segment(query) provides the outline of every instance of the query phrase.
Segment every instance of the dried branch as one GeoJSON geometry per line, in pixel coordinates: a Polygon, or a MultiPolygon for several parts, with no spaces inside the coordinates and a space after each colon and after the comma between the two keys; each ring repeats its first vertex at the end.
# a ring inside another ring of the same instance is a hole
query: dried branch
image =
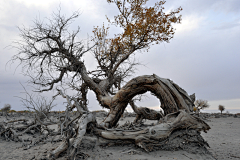
{"type": "Polygon", "coordinates": [[[42,120],[49,117],[48,116],[48,115],[54,106],[56,106],[56,104],[53,104],[55,97],[48,101],[47,98],[44,97],[39,95],[35,98],[35,95],[28,92],[27,91],[25,87],[21,84],[25,92],[25,98],[21,97],[19,97],[22,103],[27,109],[35,111],[35,112],[40,119],[42,120]]]}

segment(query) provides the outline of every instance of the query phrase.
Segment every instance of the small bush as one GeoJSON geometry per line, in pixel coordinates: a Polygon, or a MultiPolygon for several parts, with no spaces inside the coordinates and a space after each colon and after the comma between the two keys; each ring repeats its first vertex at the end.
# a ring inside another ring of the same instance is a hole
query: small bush
{"type": "Polygon", "coordinates": [[[206,100],[205,100],[200,99],[196,100],[194,104],[195,104],[195,105],[198,110],[208,108],[209,106],[208,101],[206,100]]]}
{"type": "Polygon", "coordinates": [[[11,105],[9,104],[5,104],[3,108],[0,110],[3,112],[9,112],[11,109],[11,105]]]}
{"type": "Polygon", "coordinates": [[[225,109],[225,107],[223,105],[219,105],[219,110],[221,111],[221,115],[222,113],[225,109]]]}

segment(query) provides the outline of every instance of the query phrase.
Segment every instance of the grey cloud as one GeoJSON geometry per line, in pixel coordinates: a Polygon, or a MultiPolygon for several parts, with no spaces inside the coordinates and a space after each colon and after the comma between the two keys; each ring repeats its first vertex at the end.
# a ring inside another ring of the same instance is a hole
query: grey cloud
{"type": "Polygon", "coordinates": [[[214,27],[213,29],[216,30],[222,30],[236,28],[234,27],[239,27],[240,25],[240,21],[238,22],[224,23],[223,23],[219,26],[214,27]]]}
{"type": "Polygon", "coordinates": [[[208,0],[210,1],[204,0],[182,0],[172,0],[166,2],[166,8],[169,7],[176,6],[176,7],[180,6],[183,8],[183,12],[184,12],[187,14],[203,14],[206,12],[210,10],[212,10],[220,12],[224,12],[229,13],[229,12],[238,13],[240,12],[240,1],[238,0],[230,0],[232,1],[226,0],[208,0]]]}
{"type": "Polygon", "coordinates": [[[143,59],[145,58],[151,62],[148,66],[149,69],[144,69],[147,74],[153,70],[160,76],[168,77],[170,78],[184,88],[190,93],[196,92],[196,95],[200,98],[204,98],[210,100],[229,98],[240,98],[238,93],[240,88],[240,76],[239,72],[240,66],[239,61],[240,57],[238,44],[240,40],[239,37],[240,33],[235,32],[235,35],[230,36],[229,33],[225,33],[208,35],[199,33],[202,36],[184,37],[174,37],[178,40],[174,40],[169,44],[165,44],[165,47],[163,46],[154,47],[152,52],[147,55],[141,55],[143,59]],[[147,56],[151,57],[151,59],[146,57],[147,56]]]}

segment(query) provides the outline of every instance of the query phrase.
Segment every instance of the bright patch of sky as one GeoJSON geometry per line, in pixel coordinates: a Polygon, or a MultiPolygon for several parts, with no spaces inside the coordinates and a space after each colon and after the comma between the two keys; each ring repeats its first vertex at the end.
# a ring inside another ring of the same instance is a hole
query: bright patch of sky
{"type": "Polygon", "coordinates": [[[195,30],[195,31],[200,28],[202,23],[204,22],[205,18],[206,17],[200,17],[196,15],[192,15],[184,17],[184,19],[182,19],[181,24],[177,24],[174,26],[176,30],[176,34],[183,34],[190,33],[195,30]]]}
{"type": "Polygon", "coordinates": [[[226,100],[223,100],[209,101],[209,103],[211,107],[211,109],[213,109],[218,110],[218,106],[221,105],[225,106],[225,108],[226,110],[231,109],[238,109],[236,108],[240,109],[240,99],[230,99],[226,100]]]}

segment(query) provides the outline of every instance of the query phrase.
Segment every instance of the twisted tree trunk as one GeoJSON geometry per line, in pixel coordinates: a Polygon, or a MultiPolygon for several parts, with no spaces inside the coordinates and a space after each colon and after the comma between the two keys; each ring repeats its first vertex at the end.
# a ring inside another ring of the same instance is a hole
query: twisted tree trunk
{"type": "Polygon", "coordinates": [[[130,81],[117,92],[115,96],[111,97],[110,96],[101,98],[102,103],[109,105],[110,111],[108,116],[100,125],[104,127],[110,128],[116,125],[128,104],[133,97],[139,94],[143,94],[148,91],[152,93],[159,99],[161,103],[161,107],[164,111],[165,114],[173,113],[179,111],[179,109],[182,109],[189,113],[193,111],[194,102],[192,98],[188,95],[186,91],[181,88],[175,83],[168,79],[160,78],[154,74],[152,75],[147,75],[141,76],[134,78],[130,81]]]}

